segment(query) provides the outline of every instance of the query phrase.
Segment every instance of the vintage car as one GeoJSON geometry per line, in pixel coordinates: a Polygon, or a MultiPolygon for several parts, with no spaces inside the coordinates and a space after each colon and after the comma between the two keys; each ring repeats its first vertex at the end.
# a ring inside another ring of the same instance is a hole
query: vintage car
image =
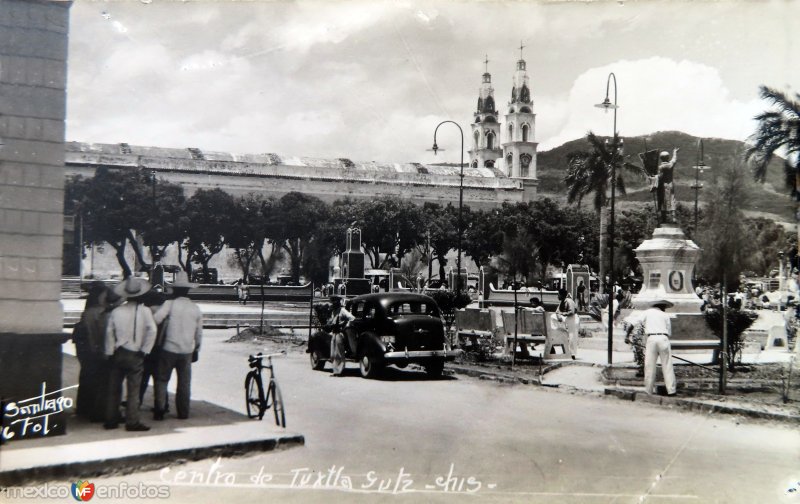
{"type": "MultiPolygon", "coordinates": [[[[347,361],[359,361],[361,375],[366,378],[376,378],[387,364],[403,368],[412,363],[422,365],[429,376],[437,377],[442,374],[445,361],[454,359],[457,352],[447,350],[444,325],[439,308],[434,300],[427,296],[410,293],[378,293],[358,296],[346,302],[345,307],[356,318],[344,329],[347,361]]],[[[331,356],[331,333],[323,330],[313,334],[309,341],[307,351],[310,355],[310,362],[313,370],[322,370],[331,356]]]]}

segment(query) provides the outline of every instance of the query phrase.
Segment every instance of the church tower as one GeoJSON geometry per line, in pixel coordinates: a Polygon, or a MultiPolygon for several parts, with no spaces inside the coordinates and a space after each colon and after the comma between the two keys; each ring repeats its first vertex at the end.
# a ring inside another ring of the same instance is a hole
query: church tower
{"type": "Polygon", "coordinates": [[[535,115],[533,111],[533,102],[526,67],[526,63],[522,56],[524,45],[520,44],[520,55],[513,78],[513,86],[506,116],[506,137],[507,141],[502,144],[503,150],[504,167],[507,177],[522,179],[525,195],[525,199],[531,201],[535,195],[538,184],[536,167],[537,163],[537,149],[538,143],[534,141],[535,137],[535,115]]]}
{"type": "Polygon", "coordinates": [[[477,110],[474,114],[474,121],[472,127],[473,148],[469,150],[470,158],[470,165],[474,168],[492,168],[496,166],[496,160],[502,156],[500,145],[500,125],[497,120],[498,113],[495,107],[494,90],[491,84],[491,76],[488,72],[488,55],[485,61],[486,67],[478,97],[477,110]]]}

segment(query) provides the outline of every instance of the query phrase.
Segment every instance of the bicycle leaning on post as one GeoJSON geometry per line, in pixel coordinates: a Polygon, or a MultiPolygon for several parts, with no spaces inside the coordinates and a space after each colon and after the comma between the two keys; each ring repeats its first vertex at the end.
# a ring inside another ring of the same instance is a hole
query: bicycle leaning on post
{"type": "Polygon", "coordinates": [[[246,398],[246,404],[248,417],[262,419],[267,409],[273,408],[276,424],[282,427],[286,426],[284,405],[279,387],[275,378],[272,357],[287,355],[285,351],[278,353],[264,355],[260,353],[248,357],[249,366],[254,369],[248,372],[244,383],[246,398]],[[268,369],[270,373],[269,381],[265,392],[262,374],[262,369],[268,369]],[[263,364],[266,358],[268,364],[263,364]]]}

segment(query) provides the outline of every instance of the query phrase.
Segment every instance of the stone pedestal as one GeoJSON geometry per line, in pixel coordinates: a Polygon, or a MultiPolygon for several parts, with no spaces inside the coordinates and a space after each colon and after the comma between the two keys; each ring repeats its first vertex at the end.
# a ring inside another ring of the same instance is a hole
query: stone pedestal
{"type": "Polygon", "coordinates": [[[360,295],[370,293],[371,287],[369,280],[365,278],[365,259],[363,251],[361,249],[361,232],[359,228],[348,228],[346,236],[346,249],[341,258],[341,278],[336,281],[337,288],[341,284],[343,284],[343,293],[348,296],[360,295]]]}
{"type": "Polygon", "coordinates": [[[699,314],[702,301],[694,292],[692,278],[701,250],[692,240],[688,240],[680,228],[675,225],[661,224],[654,232],[652,238],[644,242],[634,250],[643,270],[643,283],[641,291],[633,297],[634,305],[638,308],[655,299],[666,299],[675,305],[669,312],[699,314]]]}

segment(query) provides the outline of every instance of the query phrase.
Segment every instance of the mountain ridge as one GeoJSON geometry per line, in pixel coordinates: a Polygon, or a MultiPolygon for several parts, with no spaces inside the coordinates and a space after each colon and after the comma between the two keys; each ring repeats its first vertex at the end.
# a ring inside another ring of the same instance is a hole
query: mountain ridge
{"type": "MultiPolygon", "coordinates": [[[[638,154],[651,149],[665,150],[671,153],[673,148],[679,148],[674,174],[676,200],[681,203],[694,205],[695,189],[690,187],[695,183],[695,171],[692,167],[698,163],[699,138],[679,131],[664,131],[641,136],[623,137],[626,158],[630,163],[642,166],[638,154]]],[[[776,157],[769,165],[765,184],[759,183],[749,176],[746,183],[751,196],[743,206],[743,211],[771,214],[777,220],[792,223],[794,219],[794,206],[784,184],[783,161],[776,157]]],[[[537,175],[539,179],[538,195],[566,202],[568,190],[563,180],[567,170],[567,157],[570,152],[581,150],[587,151],[591,148],[585,137],[566,142],[560,146],[537,153],[537,175]]],[[[703,138],[704,163],[711,167],[700,174],[699,181],[703,186],[697,195],[700,206],[705,205],[707,189],[715,184],[720,174],[720,167],[732,163],[744,163],[743,158],[747,145],[742,141],[714,138],[703,138]]],[[[653,201],[647,181],[625,170],[624,175],[628,195],[617,195],[617,203],[623,206],[640,206],[653,201]]],[[[589,201],[584,201],[583,206],[590,205],[589,201]]]]}

